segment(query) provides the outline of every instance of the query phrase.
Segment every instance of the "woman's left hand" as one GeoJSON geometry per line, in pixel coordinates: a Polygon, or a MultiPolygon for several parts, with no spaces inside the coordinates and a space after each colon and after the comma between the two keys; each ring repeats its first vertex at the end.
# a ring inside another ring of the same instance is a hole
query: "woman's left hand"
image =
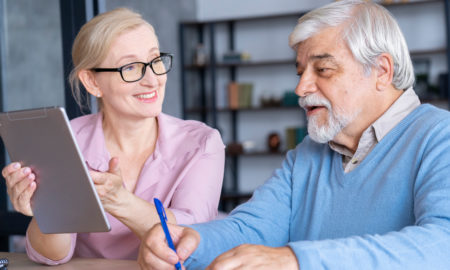
{"type": "Polygon", "coordinates": [[[90,171],[91,177],[95,185],[97,192],[105,210],[110,213],[114,215],[114,212],[119,210],[119,207],[124,200],[122,199],[127,196],[129,192],[124,187],[120,169],[119,164],[119,160],[117,157],[113,157],[109,162],[109,168],[107,172],[90,171]]]}

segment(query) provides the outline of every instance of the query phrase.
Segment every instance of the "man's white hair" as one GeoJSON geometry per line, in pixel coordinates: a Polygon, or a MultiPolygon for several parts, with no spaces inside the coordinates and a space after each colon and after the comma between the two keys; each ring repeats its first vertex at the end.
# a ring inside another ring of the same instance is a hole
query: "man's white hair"
{"type": "Polygon", "coordinates": [[[335,2],[309,12],[300,18],[296,26],[289,37],[289,45],[296,51],[299,43],[304,41],[326,28],[331,27],[343,26],[341,35],[356,60],[361,63],[366,74],[370,74],[372,68],[377,67],[376,58],[383,53],[387,53],[392,56],[394,64],[393,84],[396,89],[405,90],[413,86],[415,78],[413,67],[406,42],[402,33],[397,23],[390,13],[383,7],[370,1],[350,0],[344,0],[335,2]]]}

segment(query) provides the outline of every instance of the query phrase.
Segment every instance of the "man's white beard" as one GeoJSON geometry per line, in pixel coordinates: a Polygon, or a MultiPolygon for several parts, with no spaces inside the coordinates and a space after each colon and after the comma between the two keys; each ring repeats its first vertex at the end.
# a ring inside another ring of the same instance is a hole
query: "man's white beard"
{"type": "Polygon", "coordinates": [[[299,98],[299,105],[306,110],[306,107],[311,106],[323,106],[327,108],[328,112],[328,118],[326,123],[319,125],[319,115],[313,115],[308,117],[308,133],[311,139],[319,143],[326,143],[332,140],[337,135],[351,122],[355,119],[358,113],[352,114],[346,114],[344,110],[342,109],[333,110],[330,102],[325,98],[320,97],[315,94],[299,98]]]}

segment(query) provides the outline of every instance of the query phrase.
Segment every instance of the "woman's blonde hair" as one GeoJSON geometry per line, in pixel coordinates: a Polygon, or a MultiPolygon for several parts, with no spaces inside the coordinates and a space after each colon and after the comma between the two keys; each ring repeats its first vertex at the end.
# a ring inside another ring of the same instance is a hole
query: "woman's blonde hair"
{"type": "Polygon", "coordinates": [[[69,76],[69,80],[74,98],[81,109],[87,105],[89,108],[89,104],[83,104],[83,94],[80,88],[80,81],[77,74],[84,69],[88,70],[97,67],[104,61],[112,43],[116,37],[125,32],[136,28],[142,25],[147,25],[155,33],[153,26],[143,19],[141,15],[127,8],[118,8],[98,15],[82,26],[74,41],[72,49],[72,59],[74,67],[69,76]]]}

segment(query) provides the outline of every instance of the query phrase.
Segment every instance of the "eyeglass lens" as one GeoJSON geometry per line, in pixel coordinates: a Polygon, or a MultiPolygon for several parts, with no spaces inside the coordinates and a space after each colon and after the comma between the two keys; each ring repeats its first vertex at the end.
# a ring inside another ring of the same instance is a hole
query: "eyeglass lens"
{"type": "Polygon", "coordinates": [[[166,73],[170,70],[171,66],[171,55],[163,55],[154,59],[148,64],[140,62],[132,63],[122,67],[121,70],[121,74],[124,80],[130,82],[140,80],[145,74],[146,70],[146,66],[149,65],[154,73],[157,75],[162,75],[166,73]]]}

